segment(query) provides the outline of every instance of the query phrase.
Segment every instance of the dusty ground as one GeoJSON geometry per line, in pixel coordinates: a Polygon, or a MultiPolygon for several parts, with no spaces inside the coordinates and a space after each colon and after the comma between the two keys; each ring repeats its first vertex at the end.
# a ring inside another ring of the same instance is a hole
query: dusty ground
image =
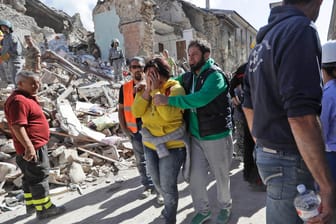
{"type": "MultiPolygon", "coordinates": [[[[62,224],[84,223],[91,224],[95,223],[104,224],[160,224],[164,222],[159,217],[162,208],[155,203],[155,196],[142,200],[138,199],[138,195],[142,192],[143,188],[139,185],[140,180],[136,169],[128,169],[126,170],[121,170],[118,177],[102,178],[94,184],[83,190],[84,195],[80,195],[76,192],[70,192],[57,195],[52,197],[53,202],[58,205],[63,204],[67,207],[67,213],[51,220],[38,221],[34,215],[30,217],[25,217],[25,210],[22,205],[16,210],[0,214],[0,223],[7,224],[34,224],[39,223],[62,224]],[[120,179],[120,177],[124,178],[123,183],[115,182],[116,179],[120,179]],[[106,180],[111,182],[106,184],[106,180]]],[[[238,160],[234,160],[232,165],[231,174],[231,187],[233,202],[232,215],[229,224],[261,224],[265,223],[265,192],[257,192],[253,191],[249,188],[247,183],[243,181],[242,172],[242,164],[238,160]]],[[[187,184],[181,180],[179,186],[179,194],[180,196],[177,219],[177,223],[185,224],[189,224],[194,214],[192,203],[187,184]]],[[[214,183],[213,178],[209,177],[210,183],[208,187],[211,201],[212,211],[212,218],[207,224],[215,223],[215,221],[218,210],[216,206],[216,186],[214,183]]]]}

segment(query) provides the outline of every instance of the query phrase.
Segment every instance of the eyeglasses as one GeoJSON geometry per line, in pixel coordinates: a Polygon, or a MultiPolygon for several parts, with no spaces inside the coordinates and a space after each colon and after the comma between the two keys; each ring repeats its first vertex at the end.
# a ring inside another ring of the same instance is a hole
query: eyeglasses
{"type": "Polygon", "coordinates": [[[143,66],[139,65],[131,65],[130,68],[133,69],[143,69],[143,66]]]}

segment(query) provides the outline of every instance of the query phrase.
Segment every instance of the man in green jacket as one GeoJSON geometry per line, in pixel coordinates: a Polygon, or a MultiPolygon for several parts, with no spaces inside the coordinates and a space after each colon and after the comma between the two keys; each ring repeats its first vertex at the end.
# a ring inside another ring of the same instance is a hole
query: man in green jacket
{"type": "Polygon", "coordinates": [[[215,64],[214,60],[210,58],[210,47],[208,43],[202,40],[195,40],[190,42],[188,48],[189,64],[191,68],[191,72],[186,73],[176,78],[185,89],[187,95],[181,96],[176,96],[154,95],[154,103],[157,105],[166,105],[173,106],[185,109],[186,119],[191,137],[191,155],[190,188],[194,206],[197,213],[192,220],[191,224],[198,224],[203,223],[211,218],[211,211],[209,207],[209,201],[206,188],[208,184],[208,168],[212,172],[215,177],[217,185],[217,197],[220,209],[217,219],[217,223],[227,223],[231,214],[232,200],[230,192],[230,186],[229,174],[232,157],[233,149],[231,130],[232,129],[230,99],[228,92],[228,82],[224,74],[215,64]]]}

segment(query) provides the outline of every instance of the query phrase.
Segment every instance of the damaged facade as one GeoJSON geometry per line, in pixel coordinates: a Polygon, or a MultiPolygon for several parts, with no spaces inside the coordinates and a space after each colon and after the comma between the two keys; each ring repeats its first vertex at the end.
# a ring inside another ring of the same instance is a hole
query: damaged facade
{"type": "MultiPolygon", "coordinates": [[[[61,10],[52,9],[47,6],[38,0],[21,0],[19,1],[2,1],[5,3],[0,5],[1,19],[10,20],[14,27],[14,31],[17,35],[23,46],[24,46],[24,35],[31,35],[36,43],[44,43],[53,40],[58,34],[64,35],[64,40],[69,47],[74,48],[82,47],[89,53],[94,55],[98,53],[97,58],[100,57],[100,50],[96,44],[94,38],[94,34],[87,31],[83,26],[78,13],[71,17],[61,10]]],[[[44,48],[44,44],[40,44],[40,48],[44,48]]]]}
{"type": "MultiPolygon", "coordinates": [[[[148,0],[98,1],[94,11],[95,35],[86,31],[83,27],[78,14],[72,17],[61,11],[51,9],[37,0],[4,1],[0,4],[1,18],[11,21],[14,26],[14,31],[24,46],[23,35],[31,35],[41,48],[43,65],[41,76],[43,85],[38,97],[49,122],[51,136],[48,146],[50,157],[51,169],[49,182],[58,186],[64,186],[73,190],[77,190],[101,176],[116,175],[119,169],[135,166],[131,144],[126,136],[120,131],[117,108],[120,84],[112,82],[112,69],[100,62],[100,49],[102,49],[102,59],[106,58],[112,39],[118,38],[125,51],[127,58],[137,55],[148,57],[168,49],[171,55],[177,59],[181,66],[187,59],[186,51],[189,41],[197,37],[205,39],[211,43],[213,58],[227,71],[232,71],[240,64],[247,60],[256,31],[253,27],[234,11],[224,10],[201,9],[185,1],[152,1],[148,0]],[[52,48],[64,50],[60,53],[55,53],[52,48]],[[87,54],[79,54],[83,47],[87,54]],[[99,54],[94,55],[98,48],[99,54]],[[95,39],[100,48],[96,46],[95,39]]],[[[4,113],[0,109],[0,130],[3,134],[0,138],[0,198],[5,195],[3,187],[8,182],[20,188],[22,175],[15,165],[15,151],[4,113]]],[[[0,104],[1,108],[12,89],[8,88],[0,90],[0,104]]],[[[12,203],[6,202],[0,205],[0,211],[12,210],[12,203]]]]}
{"type": "Polygon", "coordinates": [[[329,27],[327,39],[330,40],[336,40],[336,1],[334,0],[333,1],[333,6],[331,10],[332,10],[330,22],[329,27]]]}
{"type": "MultiPolygon", "coordinates": [[[[83,62],[86,57],[92,56],[69,51],[69,47],[79,44],[90,44],[89,34],[82,26],[78,16],[71,17],[61,12],[53,10],[36,0],[26,1],[18,1],[13,5],[14,0],[6,4],[0,4],[1,18],[8,20],[14,25],[14,31],[19,37],[24,47],[23,39],[24,35],[31,35],[38,44],[48,44],[48,47],[57,46],[64,50],[61,55],[47,48],[43,49],[41,58],[43,63],[41,77],[42,87],[37,96],[49,123],[51,136],[48,145],[50,163],[52,168],[49,175],[49,182],[65,190],[79,190],[100,177],[112,176],[107,179],[117,181],[117,174],[119,170],[135,166],[131,144],[128,139],[119,128],[119,124],[117,108],[120,84],[112,82],[111,69],[100,64],[100,60],[90,60],[83,62]],[[45,43],[45,38],[50,36],[65,37],[57,42],[53,39],[45,43]],[[40,23],[44,18],[47,23],[40,23]]],[[[14,210],[18,203],[19,198],[15,199],[9,197],[6,190],[10,190],[16,187],[20,188],[22,175],[15,162],[16,155],[11,135],[3,110],[4,102],[13,90],[14,86],[8,85],[9,87],[0,89],[0,150],[0,212],[14,210]]]]}
{"type": "Polygon", "coordinates": [[[212,56],[218,64],[228,72],[232,71],[239,65],[246,61],[249,54],[252,48],[257,31],[243,18],[236,12],[232,10],[204,9],[199,8],[192,4],[181,0],[170,1],[158,0],[125,0],[123,1],[113,0],[98,1],[93,13],[95,31],[97,38],[97,43],[104,52],[102,52],[102,58],[106,60],[110,42],[114,38],[120,38],[122,43],[128,43],[123,45],[125,50],[125,54],[127,58],[137,55],[148,57],[159,53],[168,48],[170,55],[177,59],[180,65],[187,60],[186,49],[188,44],[192,39],[199,38],[205,39],[212,45],[212,56]],[[107,37],[102,30],[108,30],[109,34],[107,37]],[[106,23],[101,23],[104,19],[106,23]]]}

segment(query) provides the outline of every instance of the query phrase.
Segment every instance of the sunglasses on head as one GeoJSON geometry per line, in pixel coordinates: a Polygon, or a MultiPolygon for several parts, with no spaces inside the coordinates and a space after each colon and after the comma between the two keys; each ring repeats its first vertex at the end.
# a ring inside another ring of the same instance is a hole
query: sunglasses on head
{"type": "Polygon", "coordinates": [[[144,67],[140,65],[131,65],[130,68],[135,69],[141,69],[144,67]]]}

